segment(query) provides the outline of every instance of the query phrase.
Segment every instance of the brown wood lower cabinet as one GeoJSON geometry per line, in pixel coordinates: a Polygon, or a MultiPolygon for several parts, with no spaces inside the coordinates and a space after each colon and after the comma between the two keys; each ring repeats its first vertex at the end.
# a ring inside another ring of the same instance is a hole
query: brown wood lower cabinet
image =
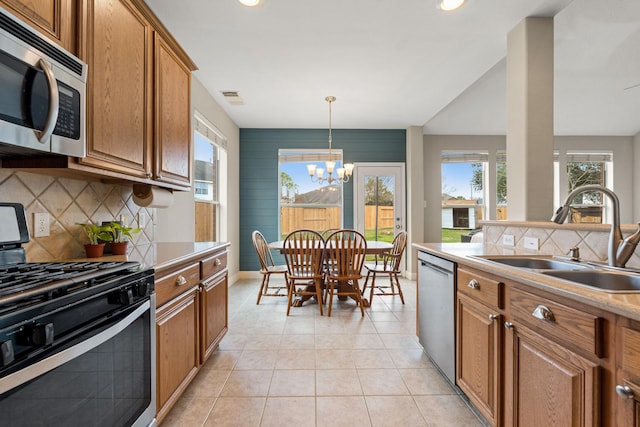
{"type": "Polygon", "coordinates": [[[636,427],[640,426],[640,323],[630,321],[627,319],[619,319],[619,324],[617,328],[616,342],[619,343],[617,379],[615,387],[617,408],[617,425],[622,427],[636,427]]]}
{"type": "Polygon", "coordinates": [[[500,398],[502,331],[501,324],[501,316],[491,309],[467,297],[459,295],[457,306],[457,325],[458,323],[456,342],[458,351],[457,364],[457,383],[486,419],[494,425],[500,425],[501,398],[500,398]]]}
{"type": "Polygon", "coordinates": [[[219,249],[199,253],[163,267],[156,268],[156,323],[157,345],[156,363],[157,367],[157,411],[156,416],[159,423],[163,420],[197,374],[202,365],[215,350],[227,331],[227,291],[228,281],[226,247],[219,249]]]}
{"type": "Polygon", "coordinates": [[[175,402],[197,373],[199,364],[199,342],[198,338],[199,320],[199,291],[197,287],[192,289],[159,308],[156,314],[157,366],[157,407],[163,409],[157,413],[160,417],[164,417],[165,413],[175,402]]]}
{"type": "Polygon", "coordinates": [[[512,325],[507,335],[506,380],[505,392],[506,408],[505,425],[522,426],[532,425],[549,426],[597,426],[601,425],[599,368],[597,364],[588,360],[552,341],[520,325],[512,325]]]}
{"type": "Polygon", "coordinates": [[[456,348],[457,384],[487,421],[493,426],[640,426],[640,326],[628,322],[616,328],[617,316],[606,311],[465,265],[459,265],[457,273],[456,348]],[[622,397],[615,397],[616,381],[619,385],[629,387],[620,391],[622,397]]]}

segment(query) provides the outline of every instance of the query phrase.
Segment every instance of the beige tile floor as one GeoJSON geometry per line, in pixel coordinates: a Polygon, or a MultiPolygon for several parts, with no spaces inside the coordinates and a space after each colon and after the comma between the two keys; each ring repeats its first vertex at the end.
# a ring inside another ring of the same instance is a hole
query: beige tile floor
{"type": "Polygon", "coordinates": [[[374,297],[372,306],[366,309],[364,319],[353,301],[335,302],[332,317],[320,316],[317,304],[311,300],[302,307],[292,308],[290,316],[286,317],[286,297],[263,297],[259,306],[255,303],[259,284],[258,280],[242,280],[229,288],[229,331],[215,352],[165,420],[161,426],[350,426],[483,426],[473,413],[427,358],[415,335],[416,310],[415,281],[402,280],[406,304],[402,305],[398,297],[374,297]]]}

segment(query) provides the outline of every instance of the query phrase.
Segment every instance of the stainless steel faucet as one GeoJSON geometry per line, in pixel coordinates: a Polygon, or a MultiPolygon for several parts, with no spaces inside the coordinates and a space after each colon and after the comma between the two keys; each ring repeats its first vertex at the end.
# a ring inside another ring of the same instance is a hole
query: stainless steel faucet
{"type": "Polygon", "coordinates": [[[551,219],[554,222],[560,224],[565,221],[570,211],[570,203],[576,196],[585,192],[594,191],[599,191],[608,196],[613,201],[613,218],[608,245],[608,265],[616,267],[624,267],[626,263],[633,253],[640,240],[640,223],[638,223],[639,229],[634,233],[623,240],[620,225],[620,217],[619,200],[616,194],[607,188],[599,185],[585,185],[575,189],[568,194],[564,203],[555,213],[551,219]]]}

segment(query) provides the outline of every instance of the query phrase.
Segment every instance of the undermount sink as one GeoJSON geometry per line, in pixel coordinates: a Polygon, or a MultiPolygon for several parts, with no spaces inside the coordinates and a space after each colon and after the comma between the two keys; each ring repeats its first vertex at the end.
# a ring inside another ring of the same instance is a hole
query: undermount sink
{"type": "Polygon", "coordinates": [[[514,267],[541,270],[579,270],[593,268],[590,266],[569,261],[564,261],[550,258],[519,256],[482,256],[481,258],[490,261],[514,267]]]}
{"type": "Polygon", "coordinates": [[[608,292],[618,292],[623,293],[640,292],[640,275],[606,270],[579,270],[577,271],[559,270],[553,271],[542,271],[543,274],[555,277],[577,283],[602,290],[608,292]]]}

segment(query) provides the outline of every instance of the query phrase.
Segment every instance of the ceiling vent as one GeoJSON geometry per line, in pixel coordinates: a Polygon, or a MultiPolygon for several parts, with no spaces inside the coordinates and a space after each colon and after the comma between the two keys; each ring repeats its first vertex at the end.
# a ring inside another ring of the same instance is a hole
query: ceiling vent
{"type": "Polygon", "coordinates": [[[226,100],[232,105],[242,105],[244,104],[244,100],[239,95],[237,91],[222,91],[222,93],[226,100]]]}

